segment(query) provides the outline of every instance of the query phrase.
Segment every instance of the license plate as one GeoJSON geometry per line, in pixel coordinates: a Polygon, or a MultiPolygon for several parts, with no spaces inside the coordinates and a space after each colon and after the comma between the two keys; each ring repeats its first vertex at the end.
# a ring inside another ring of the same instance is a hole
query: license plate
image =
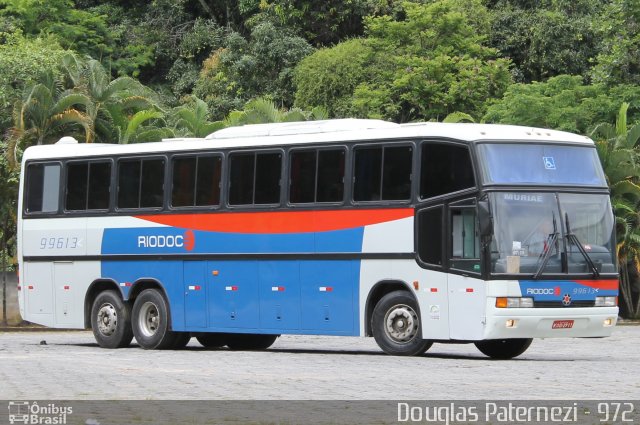
{"type": "Polygon", "coordinates": [[[573,327],[574,321],[575,320],[556,320],[558,321],[554,321],[552,325],[552,329],[568,329],[573,327]]]}

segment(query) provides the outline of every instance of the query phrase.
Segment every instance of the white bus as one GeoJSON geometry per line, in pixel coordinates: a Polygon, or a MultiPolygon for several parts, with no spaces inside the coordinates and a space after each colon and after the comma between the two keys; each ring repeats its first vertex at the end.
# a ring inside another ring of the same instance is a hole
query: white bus
{"type": "Polygon", "coordinates": [[[377,120],[342,120],[254,125],[220,130],[203,139],[177,139],[134,145],[81,144],[67,137],[52,145],[27,148],[22,163],[18,227],[21,315],[28,321],[56,328],[91,328],[100,347],[127,347],[134,337],[144,349],[182,348],[194,336],[204,346],[237,349],[266,349],[282,334],[373,336],[383,351],[395,355],[419,355],[436,342],[474,343],[488,357],[505,359],[519,356],[536,337],[602,337],[610,335],[617,320],[618,281],[613,218],[607,185],[592,140],[570,133],[513,126],[427,123],[401,125],[377,120]]]}

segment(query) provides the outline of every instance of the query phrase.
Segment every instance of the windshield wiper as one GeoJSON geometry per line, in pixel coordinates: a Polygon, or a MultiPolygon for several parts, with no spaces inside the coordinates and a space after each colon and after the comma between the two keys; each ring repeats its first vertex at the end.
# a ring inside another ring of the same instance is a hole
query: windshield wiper
{"type": "Polygon", "coordinates": [[[552,248],[556,245],[559,234],[557,230],[557,226],[555,216],[553,218],[553,228],[554,232],[548,235],[547,240],[545,241],[543,253],[540,256],[538,262],[542,261],[533,276],[534,279],[538,279],[542,273],[546,266],[551,256],[552,248]]]}
{"type": "Polygon", "coordinates": [[[599,277],[600,273],[597,269],[594,263],[588,254],[585,250],[582,244],[576,235],[571,232],[568,214],[565,212],[565,219],[567,232],[566,235],[567,241],[569,242],[568,246],[572,243],[577,246],[578,249],[584,258],[589,268],[592,271],[593,277],[599,277]]]}

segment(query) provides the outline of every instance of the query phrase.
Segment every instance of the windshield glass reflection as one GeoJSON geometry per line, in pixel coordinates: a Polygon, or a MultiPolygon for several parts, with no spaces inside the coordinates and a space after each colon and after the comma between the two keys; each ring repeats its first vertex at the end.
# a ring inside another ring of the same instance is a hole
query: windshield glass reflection
{"type": "Polygon", "coordinates": [[[613,235],[613,219],[608,196],[602,195],[500,192],[491,194],[494,222],[494,237],[491,244],[491,267],[493,273],[526,274],[536,278],[546,274],[557,274],[564,273],[585,274],[614,273],[616,269],[613,235]]]}

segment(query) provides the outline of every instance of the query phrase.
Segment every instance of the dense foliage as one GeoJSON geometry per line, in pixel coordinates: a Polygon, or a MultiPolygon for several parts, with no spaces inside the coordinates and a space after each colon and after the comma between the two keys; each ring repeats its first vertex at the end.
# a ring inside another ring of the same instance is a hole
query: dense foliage
{"type": "Polygon", "coordinates": [[[640,223],[635,188],[640,182],[637,133],[640,110],[640,3],[636,0],[209,0],[0,0],[0,191],[1,205],[2,239],[9,245],[2,255],[13,254],[17,165],[22,151],[31,144],[51,143],[62,135],[71,135],[84,142],[129,143],[150,141],[173,136],[202,136],[221,127],[246,123],[339,117],[382,118],[399,122],[458,119],[549,127],[590,135],[596,140],[614,193],[622,267],[630,287],[625,294],[627,315],[637,314],[640,286],[635,270],[640,263],[640,223]]]}

